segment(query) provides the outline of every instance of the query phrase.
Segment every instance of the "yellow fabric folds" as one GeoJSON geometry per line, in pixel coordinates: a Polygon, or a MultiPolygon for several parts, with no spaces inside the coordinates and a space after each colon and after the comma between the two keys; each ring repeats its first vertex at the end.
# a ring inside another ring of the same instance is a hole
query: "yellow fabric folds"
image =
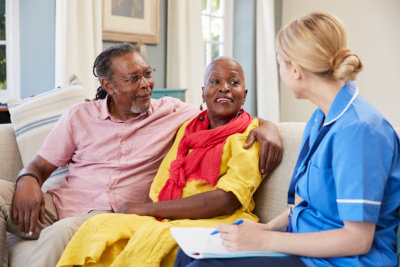
{"type": "MultiPolygon", "coordinates": [[[[250,130],[258,126],[258,120],[253,120],[244,133],[230,136],[224,146],[221,162],[219,179],[215,187],[211,187],[204,182],[198,181],[188,181],[182,192],[182,197],[185,197],[219,188],[223,190],[233,192],[240,202],[243,205],[232,214],[209,219],[193,220],[186,219],[170,221],[166,219],[161,222],[152,217],[124,214],[103,214],[95,216],[82,225],[68,245],[57,266],[71,266],[75,265],[92,266],[172,266],[174,261],[178,246],[170,233],[169,227],[213,227],[222,223],[231,223],[239,219],[258,220],[256,216],[251,213],[254,208],[253,194],[261,182],[261,176],[258,169],[259,144],[257,143],[247,150],[243,148],[250,130]]],[[[158,194],[169,176],[169,165],[176,157],[178,146],[188,122],[186,122],[179,130],[172,148],[164,159],[151,187],[150,196],[153,201],[157,201],[158,194]]]]}

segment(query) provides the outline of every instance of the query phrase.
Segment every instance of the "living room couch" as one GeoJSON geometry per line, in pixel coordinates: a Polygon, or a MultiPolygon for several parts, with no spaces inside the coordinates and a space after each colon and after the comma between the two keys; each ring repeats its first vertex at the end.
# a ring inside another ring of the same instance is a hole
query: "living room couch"
{"type": "MultiPolygon", "coordinates": [[[[287,193],[292,173],[297,157],[298,152],[305,123],[288,122],[290,123],[279,123],[278,127],[284,148],[283,158],[281,163],[263,182],[255,195],[255,199],[256,205],[255,212],[259,217],[261,222],[266,222],[273,218],[286,208],[287,193]]],[[[0,179],[2,179],[14,182],[19,171],[23,166],[14,131],[12,124],[0,124],[0,179]]],[[[32,240],[24,240],[8,233],[9,266],[14,267],[22,267],[32,248],[35,242],[32,240]]],[[[400,127],[396,127],[397,133],[400,133],[400,127]]]]}

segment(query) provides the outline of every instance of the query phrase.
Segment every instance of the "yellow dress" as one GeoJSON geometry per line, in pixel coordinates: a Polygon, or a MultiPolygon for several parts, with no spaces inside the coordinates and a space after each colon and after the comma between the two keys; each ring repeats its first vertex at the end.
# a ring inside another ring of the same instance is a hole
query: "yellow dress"
{"type": "MultiPolygon", "coordinates": [[[[169,227],[213,227],[222,223],[231,223],[239,219],[259,220],[252,212],[254,208],[254,202],[252,197],[262,180],[258,165],[260,148],[258,142],[248,149],[243,148],[250,131],[258,126],[258,121],[254,118],[244,133],[229,136],[223,148],[219,177],[216,186],[212,187],[201,181],[188,181],[182,192],[182,198],[211,190],[220,189],[234,193],[240,202],[242,206],[232,214],[206,219],[193,220],[187,219],[157,221],[154,217],[115,213],[98,215],[90,219],[81,226],[68,245],[57,266],[71,266],[75,265],[92,266],[173,266],[174,261],[178,246],[170,233],[169,227]]],[[[180,127],[173,145],[161,164],[150,190],[150,197],[156,203],[158,195],[169,176],[169,165],[176,157],[179,143],[189,122],[187,122],[180,127]]]]}

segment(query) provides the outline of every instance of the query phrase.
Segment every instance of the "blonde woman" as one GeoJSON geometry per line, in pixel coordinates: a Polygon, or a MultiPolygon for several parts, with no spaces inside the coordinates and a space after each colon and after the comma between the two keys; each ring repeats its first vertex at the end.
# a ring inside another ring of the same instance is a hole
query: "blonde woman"
{"type": "Polygon", "coordinates": [[[306,125],[298,161],[295,168],[288,196],[288,203],[293,205],[276,218],[266,224],[247,221],[240,225],[223,225],[217,226],[224,244],[230,251],[247,251],[262,250],[283,252],[294,256],[287,258],[258,258],[215,260],[193,260],[180,251],[174,266],[349,266],[397,266],[395,249],[396,243],[396,229],[400,222],[396,211],[400,205],[400,140],[387,120],[358,93],[358,89],[352,81],[362,69],[362,64],[358,56],[347,48],[345,30],[339,19],[329,14],[321,13],[313,13],[302,17],[288,24],[277,34],[277,58],[282,79],[298,99],[307,99],[318,107],[306,125]]]}

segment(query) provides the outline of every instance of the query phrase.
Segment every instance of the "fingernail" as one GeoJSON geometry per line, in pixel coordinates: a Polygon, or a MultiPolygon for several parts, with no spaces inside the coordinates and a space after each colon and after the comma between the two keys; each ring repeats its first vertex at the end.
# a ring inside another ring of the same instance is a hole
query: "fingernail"
{"type": "Polygon", "coordinates": [[[28,236],[32,236],[33,234],[31,230],[28,234],[28,236]]]}

